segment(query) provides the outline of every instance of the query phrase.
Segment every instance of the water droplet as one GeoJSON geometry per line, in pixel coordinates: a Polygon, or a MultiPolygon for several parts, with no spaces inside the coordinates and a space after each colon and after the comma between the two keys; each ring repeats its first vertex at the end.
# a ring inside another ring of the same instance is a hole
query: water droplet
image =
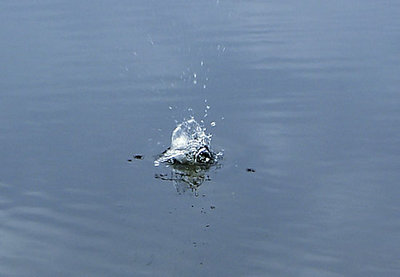
{"type": "Polygon", "coordinates": [[[216,123],[214,121],[209,124],[214,127],[216,126],[216,123]]]}
{"type": "Polygon", "coordinates": [[[169,106],[169,110],[172,110],[172,108],[173,107],[169,106]]]}
{"type": "Polygon", "coordinates": [[[193,84],[197,84],[197,80],[195,80],[194,79],[193,84]]]}
{"type": "Polygon", "coordinates": [[[193,75],[194,78],[197,78],[197,74],[195,72],[193,75]]]}
{"type": "Polygon", "coordinates": [[[203,89],[207,88],[206,87],[205,83],[203,86],[203,89]]]}
{"type": "Polygon", "coordinates": [[[202,62],[201,60],[200,65],[203,66],[204,64],[203,60],[202,62]]]}
{"type": "Polygon", "coordinates": [[[208,109],[210,109],[210,106],[208,105],[205,107],[208,109]]]}

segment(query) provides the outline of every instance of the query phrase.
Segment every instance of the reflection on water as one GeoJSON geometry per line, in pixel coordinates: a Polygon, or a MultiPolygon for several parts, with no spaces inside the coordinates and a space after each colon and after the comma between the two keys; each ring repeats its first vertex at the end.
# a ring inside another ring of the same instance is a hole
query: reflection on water
{"type": "Polygon", "coordinates": [[[217,169],[221,167],[221,165],[216,166],[204,165],[188,165],[175,164],[165,167],[170,169],[170,173],[156,173],[154,178],[166,181],[171,181],[179,194],[182,194],[188,191],[193,192],[195,196],[199,196],[198,189],[203,183],[207,181],[211,181],[210,172],[211,168],[217,169]]]}

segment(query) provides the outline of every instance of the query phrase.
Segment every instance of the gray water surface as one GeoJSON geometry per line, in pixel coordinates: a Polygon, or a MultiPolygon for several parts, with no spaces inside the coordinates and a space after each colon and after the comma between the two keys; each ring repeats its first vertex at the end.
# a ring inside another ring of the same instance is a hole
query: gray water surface
{"type": "Polygon", "coordinates": [[[65,1],[61,0],[17,1],[3,0],[0,6],[0,276],[400,276],[400,93],[400,3],[394,0],[284,1],[65,1]],[[225,151],[223,162],[205,173],[208,177],[196,191],[178,189],[172,181],[153,177],[171,173],[171,168],[153,165],[154,157],[169,147],[171,134],[177,123],[191,115],[204,120],[207,130],[213,134],[212,148],[225,151]],[[135,154],[144,155],[144,159],[128,161],[135,154]],[[210,108],[204,119],[207,104],[210,108]]]}

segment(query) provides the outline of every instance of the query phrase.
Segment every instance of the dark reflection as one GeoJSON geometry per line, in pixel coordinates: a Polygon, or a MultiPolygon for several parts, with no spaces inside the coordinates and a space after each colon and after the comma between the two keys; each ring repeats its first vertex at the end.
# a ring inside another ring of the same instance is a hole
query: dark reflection
{"type": "Polygon", "coordinates": [[[197,197],[199,188],[205,181],[212,181],[209,174],[211,168],[219,169],[219,166],[203,165],[191,165],[173,164],[166,167],[171,171],[168,173],[156,173],[155,176],[156,179],[160,179],[166,181],[172,181],[178,193],[182,194],[188,191],[193,192],[197,197]]]}

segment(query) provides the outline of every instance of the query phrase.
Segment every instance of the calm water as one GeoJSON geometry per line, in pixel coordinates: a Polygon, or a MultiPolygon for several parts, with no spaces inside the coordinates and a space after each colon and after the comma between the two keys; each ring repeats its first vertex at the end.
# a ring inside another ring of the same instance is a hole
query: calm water
{"type": "Polygon", "coordinates": [[[332,1],[95,1],[19,1],[3,0],[0,4],[0,198],[0,276],[400,276],[400,16],[399,1],[346,0],[332,1]],[[153,166],[154,157],[169,146],[171,133],[177,123],[191,115],[204,120],[209,132],[213,133],[213,148],[226,152],[221,166],[204,173],[210,177],[194,192],[173,186],[175,182],[153,177],[171,173],[171,168],[153,166]],[[136,154],[144,155],[144,159],[127,162],[136,154]],[[204,119],[207,104],[210,108],[204,119]]]}

